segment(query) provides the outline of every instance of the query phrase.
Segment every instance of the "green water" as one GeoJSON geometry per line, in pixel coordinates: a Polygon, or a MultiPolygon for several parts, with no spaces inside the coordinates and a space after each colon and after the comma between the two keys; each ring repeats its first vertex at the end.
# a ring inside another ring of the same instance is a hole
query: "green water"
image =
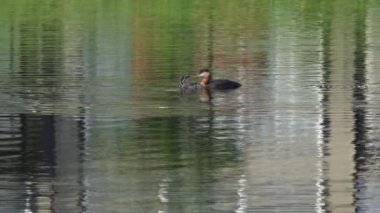
{"type": "Polygon", "coordinates": [[[380,95],[380,3],[375,0],[246,0],[224,1],[218,0],[93,1],[20,0],[1,1],[0,14],[0,212],[156,212],[160,213],[199,212],[378,212],[380,195],[379,169],[380,132],[379,127],[380,95]],[[200,68],[210,68],[215,78],[224,78],[240,82],[243,86],[235,91],[180,94],[179,78],[187,73],[194,82],[199,80],[197,74],[200,68]]]}

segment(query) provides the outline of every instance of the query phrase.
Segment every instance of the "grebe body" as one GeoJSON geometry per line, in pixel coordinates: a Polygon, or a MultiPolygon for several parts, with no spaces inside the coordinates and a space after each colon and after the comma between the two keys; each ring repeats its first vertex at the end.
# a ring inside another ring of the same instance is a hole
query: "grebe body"
{"type": "Polygon", "coordinates": [[[199,76],[202,77],[201,82],[200,80],[200,85],[207,88],[219,90],[225,90],[236,89],[242,86],[241,85],[241,84],[237,82],[225,79],[212,79],[212,77],[211,72],[207,69],[203,69],[199,71],[199,76]]]}

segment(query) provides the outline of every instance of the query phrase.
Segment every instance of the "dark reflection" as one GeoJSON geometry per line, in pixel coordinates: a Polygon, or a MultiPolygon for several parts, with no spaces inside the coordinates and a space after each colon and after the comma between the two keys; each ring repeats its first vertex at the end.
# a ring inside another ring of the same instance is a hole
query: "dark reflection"
{"type": "Polygon", "coordinates": [[[208,40],[207,44],[208,60],[208,69],[212,70],[213,69],[214,61],[214,22],[215,22],[214,17],[214,6],[211,0],[208,5],[209,6],[208,17],[208,40]]]}
{"type": "Polygon", "coordinates": [[[21,156],[22,162],[21,174],[26,174],[25,185],[25,190],[27,193],[28,206],[31,211],[35,212],[41,209],[45,209],[47,207],[40,204],[38,200],[39,196],[45,198],[51,202],[53,201],[53,193],[49,188],[51,187],[47,183],[52,180],[55,175],[55,166],[56,164],[54,155],[55,153],[54,118],[51,116],[46,116],[20,115],[21,120],[21,133],[22,137],[23,153],[21,156]]]}
{"type": "Polygon", "coordinates": [[[211,90],[207,88],[203,88],[199,91],[198,96],[200,101],[203,102],[210,102],[212,98],[211,94],[211,90]]]}
{"type": "Polygon", "coordinates": [[[211,97],[212,92],[210,89],[199,86],[199,87],[194,88],[182,87],[180,88],[181,96],[183,97],[187,97],[197,95],[198,99],[200,102],[204,102],[206,103],[211,101],[212,99],[212,95],[211,97]]]}
{"type": "MultiPolygon", "coordinates": [[[[326,6],[322,8],[323,13],[323,17],[321,25],[322,31],[322,45],[321,43],[323,49],[322,54],[322,85],[324,86],[332,84],[331,75],[331,41],[332,19],[331,15],[332,11],[332,4],[326,4],[326,6]]],[[[322,137],[323,143],[321,149],[322,154],[325,158],[328,154],[327,144],[329,143],[331,132],[331,122],[329,109],[330,99],[330,92],[327,90],[322,90],[322,97],[321,101],[322,113],[322,124],[321,122],[322,130],[322,137]]],[[[326,212],[330,212],[331,207],[328,199],[329,193],[329,181],[327,177],[323,176],[323,178],[320,183],[323,187],[323,191],[321,191],[321,204],[323,208],[326,212]]],[[[322,168],[327,168],[326,162],[321,162],[323,163],[322,168]]]]}
{"type": "Polygon", "coordinates": [[[11,73],[15,71],[15,55],[16,57],[15,53],[16,47],[15,48],[16,43],[15,41],[17,37],[15,32],[16,30],[16,25],[14,12],[10,14],[9,32],[10,36],[8,37],[10,38],[9,45],[9,70],[11,73]]]}
{"type": "Polygon", "coordinates": [[[367,86],[366,49],[367,51],[366,42],[366,29],[367,5],[367,1],[359,1],[356,11],[355,32],[354,30],[355,40],[355,57],[354,62],[355,72],[353,76],[355,86],[353,92],[353,109],[355,122],[354,123],[354,127],[355,137],[353,142],[355,145],[355,152],[354,159],[356,164],[355,167],[356,171],[354,175],[355,187],[355,202],[356,212],[367,212],[367,200],[370,195],[366,194],[368,190],[367,186],[368,182],[366,173],[368,172],[374,158],[375,153],[368,149],[369,143],[373,143],[369,139],[367,133],[368,133],[367,120],[367,86]]]}
{"type": "MultiPolygon", "coordinates": [[[[323,88],[328,85],[331,85],[331,51],[330,47],[331,35],[331,15],[330,6],[326,6],[328,7],[323,8],[324,14],[323,13],[322,32],[322,46],[323,50],[322,61],[322,72],[323,70],[322,78],[322,82],[323,88]]],[[[323,120],[321,124],[323,128],[322,131],[324,143],[328,143],[328,139],[330,135],[330,121],[328,109],[328,105],[330,101],[329,93],[327,90],[323,90],[322,93],[323,94],[321,103],[323,112],[323,120]]],[[[328,150],[324,150],[325,152],[328,150]]],[[[323,153],[326,154],[328,153],[323,153]]]]}
{"type": "Polygon", "coordinates": [[[37,212],[51,210],[55,212],[81,212],[86,208],[82,204],[84,195],[83,186],[82,163],[81,154],[84,141],[83,134],[84,129],[82,119],[65,118],[60,116],[48,115],[39,115],[21,114],[9,115],[1,114],[0,119],[0,190],[4,192],[0,197],[1,202],[11,208],[9,212],[37,212]]]}
{"type": "MultiPolygon", "coordinates": [[[[353,76],[353,84],[327,88],[322,91],[323,96],[321,105],[323,110],[323,120],[321,124],[323,128],[322,130],[324,143],[326,148],[331,141],[331,131],[335,127],[331,126],[333,113],[332,115],[330,111],[331,106],[334,101],[330,96],[335,94],[331,92],[335,89],[340,90],[352,90],[353,129],[354,133],[353,138],[353,142],[355,150],[353,158],[355,169],[353,176],[353,185],[354,189],[353,193],[355,209],[356,212],[366,212],[368,209],[368,186],[367,174],[369,171],[369,165],[373,164],[374,153],[368,148],[371,142],[368,136],[367,92],[368,88],[367,81],[366,54],[367,50],[366,29],[367,5],[367,1],[359,1],[356,8],[354,28],[354,45],[353,76]]],[[[340,82],[335,82],[332,78],[331,61],[332,61],[330,52],[331,50],[331,26],[330,11],[326,10],[325,22],[323,24],[323,31],[322,35],[323,39],[323,85],[333,85],[340,82]]],[[[322,184],[325,186],[323,194],[327,197],[323,200],[326,211],[331,211],[330,198],[330,191],[334,185],[327,177],[322,184]]],[[[329,149],[324,149],[323,154],[329,157],[329,149]]],[[[325,165],[326,171],[328,171],[329,165],[325,165]]],[[[334,72],[338,72],[336,69],[334,72]]]]}

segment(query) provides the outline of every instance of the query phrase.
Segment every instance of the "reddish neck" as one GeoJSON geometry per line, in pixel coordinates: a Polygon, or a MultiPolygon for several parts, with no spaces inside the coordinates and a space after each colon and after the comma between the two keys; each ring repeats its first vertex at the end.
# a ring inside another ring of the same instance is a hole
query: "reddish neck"
{"type": "Polygon", "coordinates": [[[203,78],[200,82],[200,83],[202,86],[206,86],[209,82],[211,79],[211,74],[203,78]]]}

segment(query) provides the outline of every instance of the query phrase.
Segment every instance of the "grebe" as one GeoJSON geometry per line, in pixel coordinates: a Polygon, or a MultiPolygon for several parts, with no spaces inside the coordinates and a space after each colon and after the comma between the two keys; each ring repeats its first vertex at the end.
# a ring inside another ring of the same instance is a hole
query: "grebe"
{"type": "Polygon", "coordinates": [[[186,89],[195,90],[200,88],[202,86],[198,83],[193,82],[189,82],[190,76],[188,75],[183,75],[180,80],[180,85],[181,89],[186,89]]]}
{"type": "Polygon", "coordinates": [[[183,75],[180,80],[180,85],[182,88],[186,88],[190,86],[191,84],[189,81],[190,76],[188,75],[183,75]]]}
{"type": "Polygon", "coordinates": [[[193,82],[189,82],[190,76],[186,75],[185,75],[181,77],[180,82],[181,95],[193,94],[195,93],[199,95],[199,98],[201,102],[207,102],[211,100],[211,95],[208,87],[201,86],[199,83],[193,82]]]}
{"type": "Polygon", "coordinates": [[[197,92],[202,89],[202,86],[198,83],[189,81],[190,77],[190,76],[187,75],[183,75],[180,80],[180,86],[181,92],[182,94],[186,94],[190,93],[197,92]]]}
{"type": "Polygon", "coordinates": [[[240,87],[241,85],[240,83],[233,81],[225,79],[212,79],[212,77],[211,72],[207,69],[201,69],[199,73],[199,76],[202,77],[201,82],[200,80],[200,85],[207,88],[221,90],[236,89],[240,87]]]}

